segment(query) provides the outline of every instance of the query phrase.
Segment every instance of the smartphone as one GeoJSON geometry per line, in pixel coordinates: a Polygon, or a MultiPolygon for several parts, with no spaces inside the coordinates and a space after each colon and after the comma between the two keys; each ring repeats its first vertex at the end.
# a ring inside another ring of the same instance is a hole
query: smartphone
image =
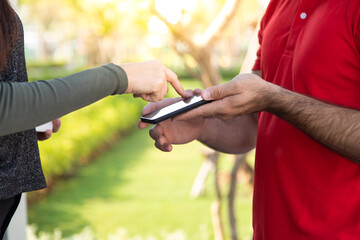
{"type": "Polygon", "coordinates": [[[152,124],[156,124],[160,122],[170,118],[175,117],[175,116],[188,111],[204,104],[211,102],[212,101],[209,101],[203,100],[199,93],[191,97],[187,98],[186,98],[180,101],[167,106],[163,108],[150,113],[145,115],[141,117],[141,121],[152,124]]]}
{"type": "Polygon", "coordinates": [[[52,121],[49,122],[36,127],[36,132],[44,132],[48,130],[52,130],[53,129],[53,125],[52,121]]]}

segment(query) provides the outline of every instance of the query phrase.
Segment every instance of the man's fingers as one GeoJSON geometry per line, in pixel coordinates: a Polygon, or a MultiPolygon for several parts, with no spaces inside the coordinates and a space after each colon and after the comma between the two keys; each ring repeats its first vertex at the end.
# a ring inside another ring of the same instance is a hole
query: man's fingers
{"type": "Polygon", "coordinates": [[[163,150],[161,148],[162,146],[157,142],[155,142],[155,147],[159,149],[159,150],[163,150]]]}
{"type": "Polygon", "coordinates": [[[138,126],[140,129],[144,129],[147,128],[150,124],[149,123],[145,123],[145,122],[140,121],[138,122],[138,126]]]}
{"type": "Polygon", "coordinates": [[[172,71],[169,69],[165,67],[165,72],[167,81],[171,84],[177,93],[184,98],[189,97],[190,97],[189,93],[186,92],[178,79],[177,75],[172,71]]]}
{"type": "MultiPolygon", "coordinates": [[[[179,97],[177,98],[167,98],[157,102],[153,102],[148,104],[143,108],[142,112],[142,116],[143,116],[149,113],[167,106],[171,104],[175,103],[183,99],[179,97]]],[[[194,95],[193,94],[193,91],[188,89],[188,90],[184,91],[190,96],[194,95]]]]}
{"type": "Polygon", "coordinates": [[[173,120],[178,121],[184,121],[196,119],[204,117],[203,106],[201,106],[197,108],[184,113],[174,117],[173,120]]]}
{"type": "Polygon", "coordinates": [[[157,142],[161,137],[163,133],[162,134],[162,130],[160,126],[159,125],[155,125],[149,132],[150,137],[157,142]]]}
{"type": "Polygon", "coordinates": [[[155,142],[155,146],[162,151],[164,151],[168,152],[172,150],[172,146],[171,145],[163,134],[163,130],[161,126],[159,125],[155,125],[150,131],[149,133],[151,137],[155,142]]]}
{"type": "Polygon", "coordinates": [[[171,144],[164,144],[163,146],[162,144],[163,151],[167,152],[171,152],[173,148],[171,144]]]}
{"type": "Polygon", "coordinates": [[[158,138],[157,143],[158,141],[161,145],[168,144],[168,142],[166,138],[162,135],[158,138]]]}
{"type": "Polygon", "coordinates": [[[222,112],[222,105],[223,105],[221,100],[217,100],[210,103],[208,103],[182,114],[175,117],[174,120],[180,121],[184,121],[189,120],[201,118],[209,118],[214,117],[218,115],[222,112]]]}
{"type": "Polygon", "coordinates": [[[229,96],[236,94],[237,94],[237,89],[233,86],[232,82],[228,82],[228,83],[216,86],[210,87],[201,92],[201,96],[202,96],[204,100],[215,100],[222,99],[229,96]]]}
{"type": "Polygon", "coordinates": [[[163,134],[163,132],[161,126],[157,125],[156,125],[150,130],[150,134],[151,138],[155,141],[155,146],[161,150],[164,151],[171,151],[172,149],[171,145],[168,142],[168,141],[163,134]]]}
{"type": "MultiPolygon", "coordinates": [[[[161,100],[162,101],[148,103],[143,109],[141,115],[143,116],[147,114],[162,108],[182,100],[183,99],[179,97],[177,98],[169,98],[161,100]]],[[[138,126],[140,129],[144,129],[148,127],[151,124],[140,121],[139,120],[138,126]]],[[[193,94],[193,90],[187,89],[186,91],[191,97],[193,94]]]]}
{"type": "Polygon", "coordinates": [[[156,142],[155,143],[156,148],[157,148],[162,151],[167,152],[173,151],[172,150],[172,146],[170,144],[166,144],[162,145],[160,143],[156,142]]]}
{"type": "Polygon", "coordinates": [[[170,98],[164,99],[160,101],[152,103],[147,104],[143,109],[142,112],[142,116],[143,116],[149,113],[162,108],[169,105],[179,101],[183,99],[179,97],[180,98],[170,98]]]}

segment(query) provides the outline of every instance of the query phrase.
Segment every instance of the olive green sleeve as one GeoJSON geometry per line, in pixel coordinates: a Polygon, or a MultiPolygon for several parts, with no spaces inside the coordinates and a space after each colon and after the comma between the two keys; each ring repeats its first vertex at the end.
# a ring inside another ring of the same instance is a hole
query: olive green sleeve
{"type": "Polygon", "coordinates": [[[46,81],[26,82],[0,82],[0,136],[31,129],[39,125],[50,121],[95,102],[107,96],[117,94],[125,93],[128,86],[128,80],[125,71],[120,67],[114,64],[109,64],[99,67],[86,70],[66,77],[54,79],[46,81]]]}

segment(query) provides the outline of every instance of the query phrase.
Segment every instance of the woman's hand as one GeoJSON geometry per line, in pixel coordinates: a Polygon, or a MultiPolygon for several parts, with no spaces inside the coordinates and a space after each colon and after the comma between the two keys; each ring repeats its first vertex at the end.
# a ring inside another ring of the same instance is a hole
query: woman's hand
{"type": "Polygon", "coordinates": [[[163,65],[160,61],[154,60],[150,61],[137,63],[129,63],[120,65],[125,71],[127,75],[128,79],[128,88],[125,93],[132,93],[136,97],[140,97],[147,101],[152,101],[150,102],[158,101],[164,98],[168,91],[168,82],[170,83],[178,94],[184,98],[191,96],[183,90],[184,89],[180,83],[176,74],[172,71],[163,65]]]}
{"type": "Polygon", "coordinates": [[[43,141],[49,139],[51,137],[52,133],[57,133],[61,126],[61,119],[59,118],[57,119],[52,121],[53,126],[52,130],[47,130],[44,132],[37,132],[37,138],[39,141],[43,141]]]}

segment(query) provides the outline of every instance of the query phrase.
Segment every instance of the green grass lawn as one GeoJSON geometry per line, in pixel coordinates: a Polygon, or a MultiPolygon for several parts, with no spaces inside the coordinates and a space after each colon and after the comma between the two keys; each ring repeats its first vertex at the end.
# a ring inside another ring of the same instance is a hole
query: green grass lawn
{"type": "MultiPolygon", "coordinates": [[[[90,227],[99,239],[105,239],[110,234],[115,232],[120,228],[125,228],[131,236],[139,235],[146,236],[150,235],[160,237],[163,232],[173,232],[179,229],[184,231],[188,239],[204,239],[202,236],[209,236],[205,239],[212,239],[212,227],[210,219],[210,205],[214,198],[210,178],[205,195],[197,199],[190,199],[189,194],[194,179],[200,166],[202,159],[200,153],[203,146],[198,143],[193,143],[183,146],[175,146],[173,153],[164,153],[154,149],[152,140],[147,136],[147,132],[139,130],[125,140],[115,145],[113,149],[91,164],[81,169],[76,177],[68,181],[58,184],[55,190],[46,198],[28,208],[29,224],[35,224],[40,231],[51,232],[58,227],[66,237],[79,232],[86,227],[90,227]]],[[[237,202],[237,211],[239,219],[240,232],[242,236],[249,235],[250,229],[251,202],[249,193],[239,192],[237,202]]]]}
{"type": "MultiPolygon", "coordinates": [[[[148,135],[148,130],[136,130],[129,136],[115,144],[113,148],[90,164],[81,168],[75,177],[69,180],[57,183],[54,190],[46,198],[28,207],[29,225],[36,225],[40,232],[53,232],[55,228],[60,230],[65,238],[80,232],[85,228],[90,227],[97,239],[108,239],[109,234],[114,234],[120,229],[125,229],[129,237],[141,236],[135,239],[150,239],[150,235],[158,239],[165,239],[165,234],[181,230],[186,239],[196,240],[203,239],[213,239],[210,206],[215,197],[213,186],[213,174],[208,180],[205,194],[199,198],[193,200],[189,194],[196,175],[203,160],[201,153],[204,146],[197,142],[175,147],[172,153],[164,153],[156,149],[153,142],[148,135]]],[[[236,203],[236,211],[241,239],[245,239],[251,232],[251,192],[239,185],[236,203]]],[[[226,236],[229,240],[229,225],[227,219],[227,209],[226,200],[224,197],[223,212],[223,217],[226,236]]],[[[221,161],[221,166],[222,171],[228,170],[231,162],[229,155],[223,155],[221,161]]],[[[184,88],[200,87],[201,84],[184,82],[184,88]]],[[[227,186],[223,185],[224,195],[225,197],[227,186]]]]}

